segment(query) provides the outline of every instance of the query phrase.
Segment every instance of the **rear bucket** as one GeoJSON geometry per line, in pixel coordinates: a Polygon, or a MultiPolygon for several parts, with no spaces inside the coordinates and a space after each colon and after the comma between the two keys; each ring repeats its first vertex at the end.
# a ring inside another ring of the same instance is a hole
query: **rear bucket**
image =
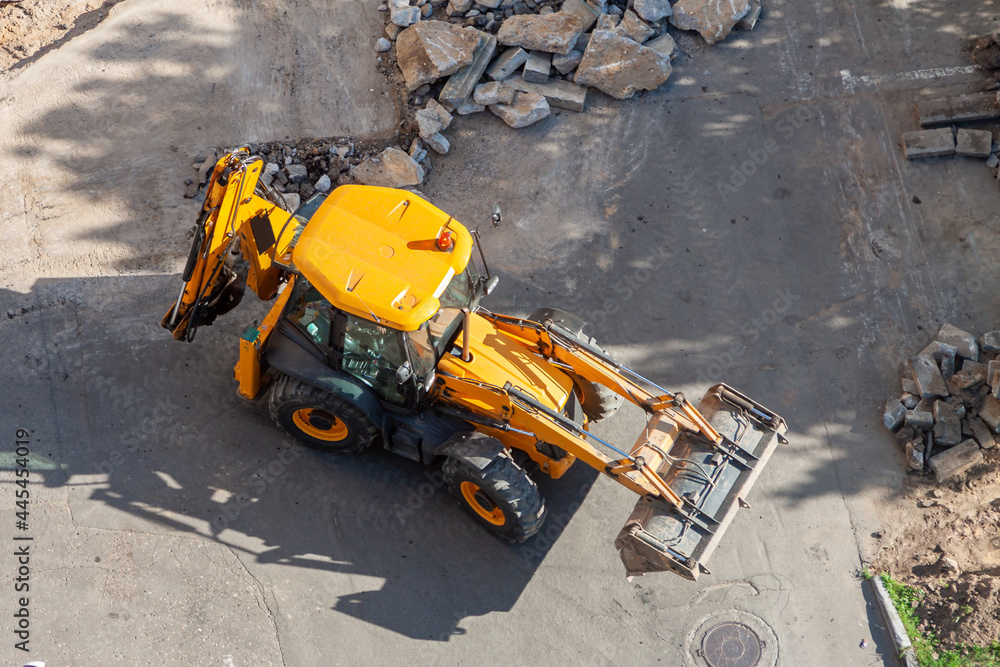
{"type": "Polygon", "coordinates": [[[701,573],[710,573],[705,565],[741,505],[749,507],[744,500],[779,442],[787,428],[783,420],[772,412],[726,385],[720,384],[711,388],[697,407],[699,411],[725,439],[722,448],[716,448],[700,435],[684,432],[674,442],[669,453],[672,460],[666,460],[656,472],[672,490],[687,501],[682,511],[664,500],[645,497],[639,500],[615,542],[629,577],[655,572],[670,571],[695,581],[701,573]]]}

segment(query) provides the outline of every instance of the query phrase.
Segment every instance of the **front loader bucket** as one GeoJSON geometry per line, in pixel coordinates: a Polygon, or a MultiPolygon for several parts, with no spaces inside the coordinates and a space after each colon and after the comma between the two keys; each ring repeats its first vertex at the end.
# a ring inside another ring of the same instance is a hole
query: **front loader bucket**
{"type": "MultiPolygon", "coordinates": [[[[685,431],[678,436],[657,472],[670,489],[684,500],[684,507],[680,508],[660,498],[644,497],[639,500],[615,542],[629,577],[652,572],[671,571],[692,580],[709,571],[705,565],[740,506],[750,507],[744,500],[780,440],[784,442],[785,422],[774,413],[725,385],[719,384],[710,389],[698,406],[698,410],[725,440],[719,448],[698,434],[685,431]]],[[[651,425],[659,418],[654,414],[651,425]]]]}

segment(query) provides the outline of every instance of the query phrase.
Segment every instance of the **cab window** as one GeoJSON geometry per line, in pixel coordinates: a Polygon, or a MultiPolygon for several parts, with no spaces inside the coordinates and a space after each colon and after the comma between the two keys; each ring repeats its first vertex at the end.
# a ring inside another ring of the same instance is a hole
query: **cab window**
{"type": "Polygon", "coordinates": [[[328,301],[321,295],[317,289],[303,280],[296,288],[297,293],[293,295],[293,306],[287,318],[294,323],[298,329],[323,350],[328,351],[331,343],[330,334],[333,311],[328,301]]]}
{"type": "Polygon", "coordinates": [[[341,364],[342,371],[360,380],[372,388],[379,397],[388,402],[396,404],[404,404],[407,397],[401,392],[396,380],[396,370],[406,361],[401,332],[392,329],[349,314],[345,313],[346,322],[343,330],[341,364]]]}

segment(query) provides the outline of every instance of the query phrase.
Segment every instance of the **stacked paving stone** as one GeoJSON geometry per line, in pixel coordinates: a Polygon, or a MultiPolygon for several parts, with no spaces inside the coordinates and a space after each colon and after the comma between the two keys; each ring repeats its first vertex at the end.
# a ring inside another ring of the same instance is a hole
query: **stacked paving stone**
{"type": "Polygon", "coordinates": [[[454,115],[465,115],[488,110],[513,128],[526,127],[548,116],[552,107],[583,112],[590,87],[619,99],[628,99],[638,92],[656,90],[672,75],[671,61],[679,50],[667,27],[698,32],[710,45],[727,37],[734,28],[751,30],[761,13],[760,0],[678,0],[673,4],[668,0],[390,0],[379,9],[387,13],[386,37],[379,39],[375,50],[393,58],[403,77],[422,145],[443,155],[451,146],[442,133],[454,115]]]}
{"type": "Polygon", "coordinates": [[[897,440],[904,449],[909,467],[917,471],[933,471],[940,483],[984,461],[982,452],[996,447],[1000,424],[1000,342],[1000,331],[989,332],[978,338],[950,324],[944,324],[930,344],[908,361],[902,383],[902,395],[888,399],[884,415],[884,425],[897,434],[897,440]]]}

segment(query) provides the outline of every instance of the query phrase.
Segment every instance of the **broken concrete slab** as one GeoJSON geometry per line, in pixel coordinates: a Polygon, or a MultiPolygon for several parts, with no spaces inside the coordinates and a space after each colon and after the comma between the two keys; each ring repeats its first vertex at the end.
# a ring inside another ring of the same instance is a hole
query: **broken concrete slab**
{"type": "Polygon", "coordinates": [[[982,449],[991,449],[995,446],[995,442],[993,434],[988,426],[978,417],[974,417],[968,421],[973,437],[979,444],[982,449]]]}
{"type": "Polygon", "coordinates": [[[917,107],[921,126],[925,127],[935,125],[974,121],[987,119],[1000,118],[1000,107],[997,103],[997,95],[993,93],[976,93],[932,99],[918,100],[917,107]]]}
{"type": "Polygon", "coordinates": [[[582,22],[576,15],[566,11],[561,11],[545,15],[526,14],[513,16],[504,21],[497,35],[497,39],[503,44],[510,46],[518,46],[528,50],[567,54],[572,50],[578,38],[583,31],[582,22]]]}
{"type": "Polygon", "coordinates": [[[939,368],[932,356],[918,355],[909,360],[912,375],[919,389],[918,394],[923,398],[932,398],[947,397],[949,393],[939,368]]]}
{"type": "Polygon", "coordinates": [[[444,135],[439,132],[426,136],[421,135],[421,137],[426,145],[439,154],[447,154],[450,149],[450,143],[444,135]]]}
{"type": "Polygon", "coordinates": [[[748,0],[679,0],[673,7],[673,13],[669,20],[676,27],[683,30],[693,30],[698,32],[708,44],[713,44],[725,38],[740,19],[747,14],[750,8],[748,0]]]}
{"type": "Polygon", "coordinates": [[[455,113],[462,115],[468,115],[485,111],[486,107],[471,100],[467,100],[455,109],[455,113]]]}
{"type": "Polygon", "coordinates": [[[448,127],[452,120],[452,116],[440,103],[432,99],[427,102],[426,108],[416,112],[415,117],[419,132],[420,137],[426,140],[426,138],[439,133],[448,127]]]}
{"type": "Polygon", "coordinates": [[[552,80],[543,84],[527,82],[516,77],[508,80],[509,85],[519,91],[535,93],[543,95],[551,107],[561,108],[573,111],[583,111],[585,105],[588,88],[568,81],[558,80],[552,80]]]}
{"type": "Polygon", "coordinates": [[[648,40],[656,32],[631,9],[626,11],[621,22],[613,31],[617,34],[625,36],[641,44],[648,40]]]}
{"type": "Polygon", "coordinates": [[[645,43],[644,46],[664,55],[671,59],[675,57],[678,51],[678,48],[674,39],[669,33],[666,33],[645,43]]]}
{"type": "Polygon", "coordinates": [[[481,34],[476,29],[462,27],[443,21],[422,21],[400,32],[396,42],[396,53],[397,63],[403,74],[408,91],[413,91],[422,85],[454,73],[472,62],[481,34]]]}
{"type": "Polygon", "coordinates": [[[897,398],[893,398],[888,399],[884,413],[884,424],[887,429],[894,432],[901,428],[904,422],[906,413],[906,409],[897,398]]]}
{"type": "Polygon", "coordinates": [[[947,446],[957,445],[962,441],[961,420],[956,410],[951,404],[940,400],[935,402],[934,409],[934,429],[935,443],[947,446]]]}
{"type": "Polygon", "coordinates": [[[501,82],[494,81],[492,82],[480,84],[474,89],[473,98],[476,104],[486,105],[501,104],[508,104],[512,103],[516,91],[514,88],[501,82]]]}
{"type": "Polygon", "coordinates": [[[597,21],[594,32],[601,31],[613,31],[618,25],[620,18],[619,14],[602,14],[597,21]]]}
{"type": "Polygon", "coordinates": [[[552,56],[551,64],[560,74],[565,75],[570,73],[578,66],[581,61],[583,56],[583,52],[575,49],[567,55],[557,54],[552,56]]]}
{"type": "Polygon", "coordinates": [[[909,160],[929,158],[955,154],[955,142],[953,134],[949,128],[943,128],[934,130],[922,130],[903,133],[902,138],[905,157],[909,160]]]}
{"type": "Polygon", "coordinates": [[[750,10],[738,22],[736,26],[739,30],[749,31],[753,30],[760,17],[762,10],[760,0],[750,0],[750,10]]]}
{"type": "Polygon", "coordinates": [[[960,444],[930,458],[928,464],[934,472],[939,483],[964,472],[976,465],[983,462],[983,455],[977,443],[972,439],[964,441],[960,444]]]}
{"type": "Polygon", "coordinates": [[[492,35],[484,33],[479,33],[480,36],[471,62],[450,77],[439,94],[438,99],[454,108],[458,107],[469,98],[488,65],[495,51],[497,44],[497,39],[492,35]]]}
{"type": "Polygon", "coordinates": [[[987,130],[974,130],[963,128],[957,129],[956,144],[956,154],[962,156],[981,158],[985,159],[991,155],[992,133],[987,130]]]}
{"type": "Polygon", "coordinates": [[[934,426],[934,419],[932,411],[916,410],[908,410],[904,417],[904,422],[906,426],[922,430],[931,430],[934,426]]]}
{"type": "Polygon", "coordinates": [[[919,352],[918,355],[929,356],[940,362],[944,358],[949,357],[953,358],[958,354],[958,350],[956,346],[936,340],[934,340],[919,352]]]}
{"type": "Polygon", "coordinates": [[[544,83],[548,81],[551,68],[551,60],[552,54],[541,51],[530,51],[528,60],[525,63],[522,77],[524,81],[535,83],[544,83]]]}
{"type": "Polygon", "coordinates": [[[513,102],[508,105],[493,105],[489,107],[490,111],[499,117],[512,128],[522,128],[532,124],[550,115],[550,107],[544,96],[536,93],[518,91],[515,95],[513,102]]]}
{"type": "Polygon", "coordinates": [[[983,402],[979,409],[979,417],[985,422],[992,432],[996,433],[1000,432],[1000,400],[989,394],[983,400],[983,402]]]}
{"type": "Polygon", "coordinates": [[[981,352],[990,353],[1000,353],[1000,331],[991,331],[983,334],[978,340],[981,352]]]}
{"type": "Polygon", "coordinates": [[[978,361],[979,357],[979,351],[977,339],[973,335],[946,322],[941,328],[935,337],[935,341],[954,346],[959,356],[974,361],[978,361]]]}
{"type": "Polygon", "coordinates": [[[369,158],[357,166],[352,173],[354,177],[360,184],[396,188],[400,187],[418,185],[423,181],[424,169],[405,152],[395,147],[389,147],[377,155],[369,158]]]}
{"type": "Polygon", "coordinates": [[[408,27],[417,23],[421,20],[421,11],[420,7],[400,6],[393,5],[390,9],[390,19],[393,24],[402,28],[408,27]]]}
{"type": "Polygon", "coordinates": [[[627,99],[632,97],[637,90],[655,90],[668,79],[672,71],[669,58],[661,53],[642,46],[632,40],[609,31],[595,31],[573,79],[577,84],[593,86],[616,99],[627,99]]]}
{"type": "MultiPolygon", "coordinates": [[[[599,13],[582,0],[565,0],[560,11],[572,13],[581,20],[581,31],[588,31],[597,21],[599,13]]],[[[660,0],[664,3],[668,0],[660,0]]]]}
{"type": "Polygon", "coordinates": [[[514,47],[507,50],[493,61],[486,72],[491,79],[501,81],[508,78],[520,67],[528,60],[528,52],[520,47],[514,47]]]}
{"type": "Polygon", "coordinates": [[[641,19],[648,22],[655,22],[672,15],[673,10],[668,0],[635,0],[632,7],[641,19]]]}

